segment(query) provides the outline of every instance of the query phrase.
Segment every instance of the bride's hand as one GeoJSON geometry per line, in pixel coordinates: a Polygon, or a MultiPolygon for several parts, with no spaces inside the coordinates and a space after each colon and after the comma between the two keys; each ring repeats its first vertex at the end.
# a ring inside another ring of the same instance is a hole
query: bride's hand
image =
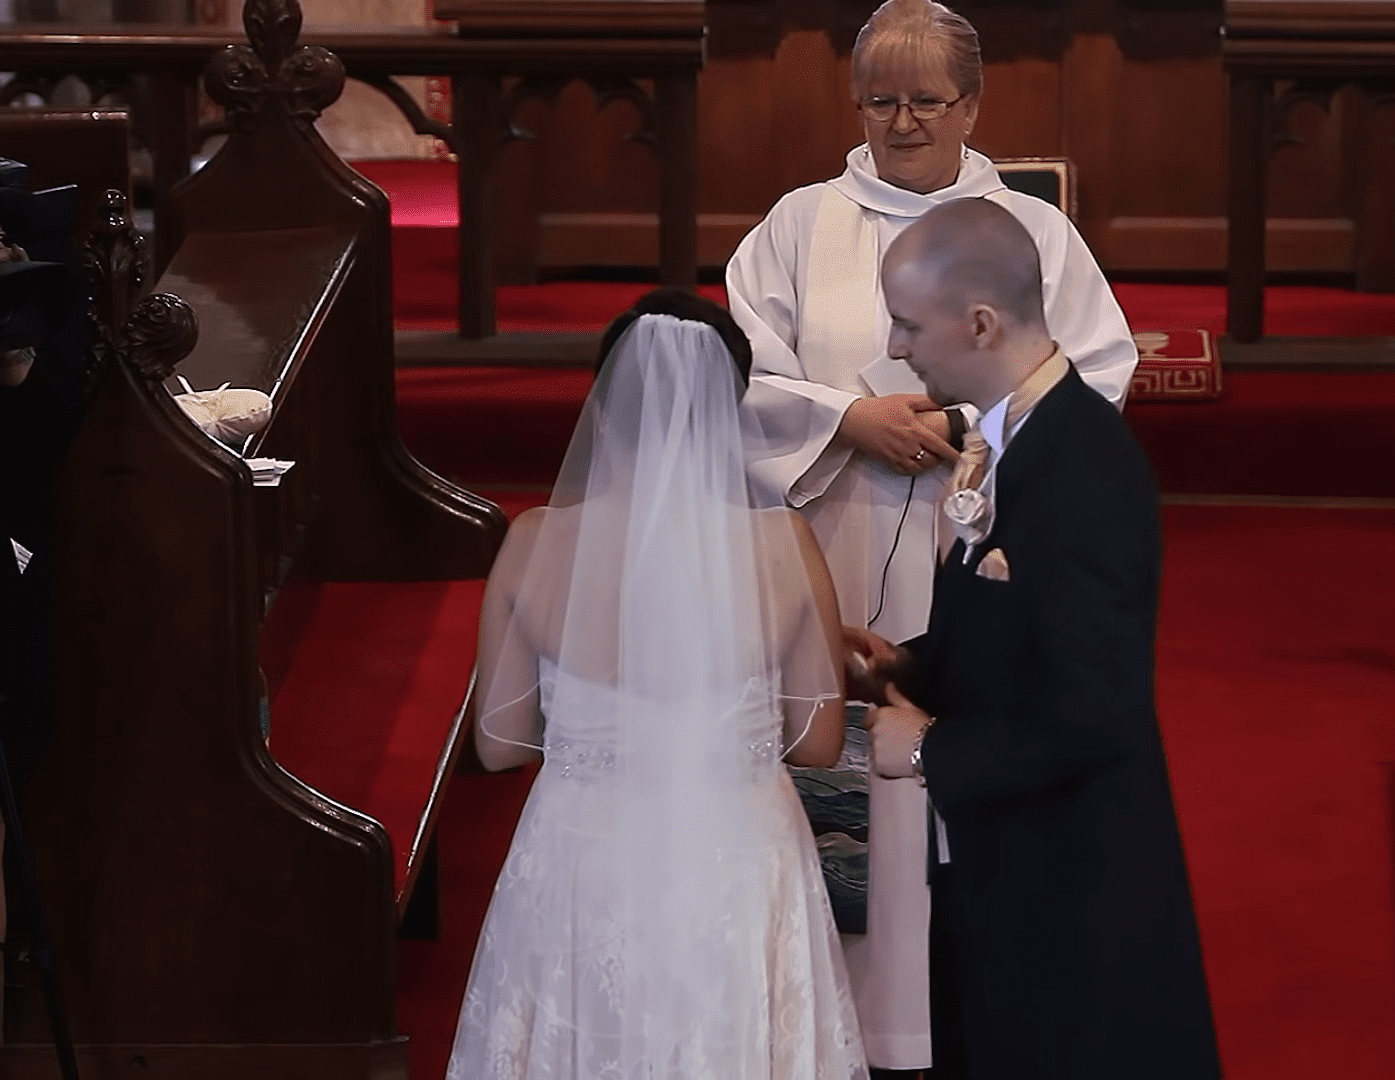
{"type": "Polygon", "coordinates": [[[857,626],[843,625],[842,634],[845,657],[850,661],[856,656],[865,661],[868,666],[874,667],[894,662],[898,653],[898,648],[869,629],[857,626]]]}
{"type": "Polygon", "coordinates": [[[843,626],[844,664],[850,699],[879,703],[884,702],[885,686],[889,677],[905,668],[911,658],[906,650],[889,642],[867,629],[854,626],[843,626]]]}

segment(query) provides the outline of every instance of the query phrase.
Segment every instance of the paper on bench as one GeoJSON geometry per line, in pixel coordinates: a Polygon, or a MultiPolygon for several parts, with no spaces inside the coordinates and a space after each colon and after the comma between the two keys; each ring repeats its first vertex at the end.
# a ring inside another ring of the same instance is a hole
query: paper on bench
{"type": "Polygon", "coordinates": [[[32,558],[32,552],[16,540],[11,537],[11,544],[18,569],[21,575],[25,572],[32,558]]]}
{"type": "Polygon", "coordinates": [[[271,417],[271,400],[264,392],[249,388],[232,388],[228,382],[213,390],[195,392],[182,375],[177,377],[185,392],[174,396],[176,401],[195,424],[207,434],[225,444],[230,445],[264,428],[271,417]]]}
{"type": "Polygon", "coordinates": [[[279,486],[281,476],[287,472],[295,465],[295,461],[280,460],[272,458],[249,458],[245,461],[252,471],[254,486],[263,486],[272,487],[279,486]]]}

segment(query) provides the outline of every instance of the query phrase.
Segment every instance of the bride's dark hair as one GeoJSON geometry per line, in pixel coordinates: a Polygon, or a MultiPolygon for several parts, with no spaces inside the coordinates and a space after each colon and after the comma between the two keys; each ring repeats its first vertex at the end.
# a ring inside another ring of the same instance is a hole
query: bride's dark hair
{"type": "Polygon", "coordinates": [[[673,287],[661,287],[644,295],[632,307],[615,318],[603,334],[595,367],[598,372],[621,336],[637,319],[646,314],[666,314],[680,319],[705,323],[713,327],[721,338],[732,358],[744,387],[748,385],[752,359],[751,345],[748,338],[725,307],[693,292],[673,287]]]}

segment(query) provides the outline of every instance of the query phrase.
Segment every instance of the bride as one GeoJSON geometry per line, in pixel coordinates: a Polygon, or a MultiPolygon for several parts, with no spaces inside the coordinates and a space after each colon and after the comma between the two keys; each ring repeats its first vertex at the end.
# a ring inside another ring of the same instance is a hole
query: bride
{"type": "Polygon", "coordinates": [[[460,1018],[447,1080],[845,1080],[868,1075],[813,837],[782,762],[829,766],[840,754],[843,728],[837,605],[830,578],[809,529],[793,511],[753,507],[744,472],[740,410],[751,348],[724,308],[678,290],[657,290],[615,321],[602,343],[603,359],[548,506],[522,514],[511,528],[488,581],[481,618],[476,742],[482,761],[493,770],[543,758],[485,920],[460,1018]]]}

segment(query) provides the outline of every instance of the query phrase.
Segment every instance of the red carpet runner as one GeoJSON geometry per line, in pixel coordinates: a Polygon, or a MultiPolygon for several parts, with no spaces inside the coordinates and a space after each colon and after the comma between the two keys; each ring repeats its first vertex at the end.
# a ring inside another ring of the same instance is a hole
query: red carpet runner
{"type": "MultiPolygon", "coordinates": [[[[355,166],[391,195],[393,209],[394,310],[402,328],[443,329],[453,325],[457,277],[455,166],[442,161],[365,161],[355,166]]],[[[1395,302],[1389,295],[1359,294],[1338,288],[1278,287],[1266,291],[1266,328],[1272,334],[1395,336],[1395,302]]],[[[499,293],[500,327],[504,330],[596,330],[630,304],[645,286],[590,283],[533,288],[503,287],[499,293]]],[[[1115,293],[1135,329],[1206,329],[1219,336],[1225,330],[1225,290],[1222,286],[1117,283],[1115,293]]]]}
{"type": "MultiPolygon", "coordinates": [[[[1392,885],[1391,795],[1384,762],[1395,760],[1395,635],[1388,613],[1395,603],[1388,567],[1395,564],[1395,511],[1172,507],[1166,513],[1168,548],[1158,665],[1160,710],[1192,874],[1228,1080],[1384,1080],[1395,1073],[1395,891],[1392,885]]],[[[1225,400],[1212,406],[1159,405],[1130,408],[1131,419],[1171,490],[1395,496],[1389,463],[1395,375],[1245,374],[1229,377],[1225,400]],[[1320,452],[1337,432],[1348,449],[1338,469],[1320,452]]],[[[434,467],[468,481],[512,512],[542,500],[589,381],[588,373],[412,369],[399,372],[400,411],[409,442],[434,467]]],[[[477,929],[526,788],[525,776],[462,778],[451,790],[441,828],[447,921],[440,944],[402,943],[402,1028],[414,1036],[414,1078],[441,1077],[477,929]]]]}
{"type": "Polygon", "coordinates": [[[1395,886],[1392,878],[1390,761],[1395,758],[1395,594],[1386,569],[1395,559],[1395,511],[1171,507],[1166,510],[1166,567],[1158,653],[1158,702],[1189,861],[1227,1080],[1376,1080],[1395,1074],[1395,886]]]}
{"type": "MultiPolygon", "coordinates": [[[[1227,1080],[1383,1080],[1395,1074],[1395,866],[1392,856],[1395,738],[1394,510],[1277,509],[1173,506],[1166,509],[1167,558],[1158,653],[1158,703],[1191,871],[1227,1080]]],[[[1395,496],[1389,468],[1395,376],[1236,376],[1217,406],[1160,405],[1129,410],[1131,419],[1170,491],[1395,496]],[[1319,456],[1334,439],[1344,447],[1339,467],[1319,456]]],[[[408,444],[430,465],[517,510],[543,500],[590,376],[585,374],[415,369],[399,373],[399,409],[408,444]]],[[[450,788],[440,826],[443,921],[441,941],[400,943],[399,1026],[412,1037],[413,1080],[440,1080],[478,928],[531,777],[517,774],[459,777],[450,788]]],[[[471,659],[465,632],[439,587],[425,587],[374,658],[378,693],[403,718],[421,701],[461,685],[471,659]],[[421,640],[444,617],[450,647],[420,658],[421,640]]],[[[1328,290],[1270,291],[1272,332],[1395,334],[1395,302],[1328,290]]],[[[510,329],[596,329],[644,287],[598,285],[500,293],[501,321],[510,329]]],[[[292,672],[281,692],[348,724],[345,747],[391,747],[407,733],[356,731],[352,718],[378,711],[378,704],[334,697],[336,636],[354,632],[327,606],[314,680],[295,690],[292,672]]],[[[454,238],[425,219],[397,243],[445,243],[439,265],[408,265],[397,251],[399,313],[407,322],[440,319],[453,295],[454,238]]],[[[1221,328],[1217,288],[1118,286],[1120,298],[1136,326],[1221,328]]]]}
{"type": "Polygon", "coordinates": [[[285,678],[272,692],[271,752],[287,770],[334,800],[372,814],[386,829],[394,844],[395,892],[403,887],[410,844],[431,791],[436,763],[467,689],[475,655],[482,581],[395,583],[327,583],[316,590],[310,615],[285,678]]]}
{"type": "MultiPolygon", "coordinates": [[[[1132,404],[1125,413],[1152,462],[1163,490],[1172,493],[1395,497],[1395,423],[1395,372],[1355,373],[1230,372],[1219,402],[1132,404]],[[1330,447],[1340,445],[1340,467],[1334,467],[1330,447]]],[[[502,484],[548,485],[558,469],[591,378],[587,371],[490,368],[405,368],[398,371],[399,416],[404,436],[421,458],[446,477],[495,498],[493,487],[502,484]]]]}
{"type": "MultiPolygon", "coordinates": [[[[1395,510],[1359,510],[1169,507],[1166,511],[1167,559],[1158,654],[1158,701],[1189,862],[1228,1080],[1384,1080],[1395,1073],[1395,910],[1389,761],[1395,760],[1395,601],[1387,568],[1395,562],[1395,510]]],[[[413,1037],[413,1077],[419,1080],[442,1077],[476,934],[530,778],[525,774],[459,778],[448,794],[441,830],[444,925],[440,942],[402,942],[399,997],[402,1029],[413,1037]]]]}

